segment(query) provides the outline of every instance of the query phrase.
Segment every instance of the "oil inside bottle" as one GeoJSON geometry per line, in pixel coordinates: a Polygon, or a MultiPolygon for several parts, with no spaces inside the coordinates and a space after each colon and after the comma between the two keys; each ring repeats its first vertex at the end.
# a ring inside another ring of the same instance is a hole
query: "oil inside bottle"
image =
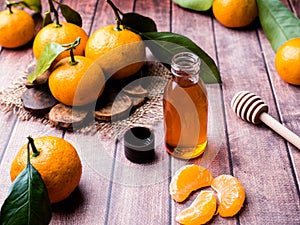
{"type": "Polygon", "coordinates": [[[207,144],[207,132],[208,110],[208,103],[206,89],[204,84],[201,79],[199,81],[199,75],[191,73],[182,70],[178,70],[173,73],[173,78],[168,83],[165,89],[163,104],[164,114],[165,142],[168,153],[176,157],[186,159],[195,158],[203,153],[207,144]]]}

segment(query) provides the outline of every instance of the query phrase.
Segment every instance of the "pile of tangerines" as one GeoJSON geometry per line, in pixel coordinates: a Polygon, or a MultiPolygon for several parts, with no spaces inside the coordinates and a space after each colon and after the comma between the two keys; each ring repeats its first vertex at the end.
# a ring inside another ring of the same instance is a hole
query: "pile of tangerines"
{"type": "Polygon", "coordinates": [[[105,84],[106,79],[110,78],[115,79],[124,79],[134,74],[140,70],[144,63],[145,59],[145,47],[140,36],[132,31],[123,28],[122,24],[112,25],[108,25],[97,30],[89,37],[85,31],[79,26],[69,22],[60,22],[56,21],[45,26],[34,36],[35,24],[30,14],[23,10],[10,6],[8,9],[0,13],[0,33],[5,35],[0,35],[0,45],[6,48],[16,48],[24,45],[34,38],[33,45],[33,54],[38,61],[48,42],[55,42],[63,46],[73,42],[79,37],[81,43],[71,52],[76,56],[74,62],[70,64],[71,60],[70,52],[65,51],[58,55],[52,64],[50,70],[50,75],[48,81],[49,87],[52,94],[58,101],[69,106],[79,106],[88,104],[96,100],[102,94],[105,84]]]}

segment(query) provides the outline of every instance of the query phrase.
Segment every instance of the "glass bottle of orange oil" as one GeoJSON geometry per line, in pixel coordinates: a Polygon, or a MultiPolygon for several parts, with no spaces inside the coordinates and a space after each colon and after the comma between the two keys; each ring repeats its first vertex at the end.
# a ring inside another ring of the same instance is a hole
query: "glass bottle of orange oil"
{"type": "Polygon", "coordinates": [[[172,78],[168,82],[165,88],[163,103],[164,126],[165,132],[165,142],[168,153],[178,158],[187,159],[195,158],[203,153],[207,144],[207,132],[208,110],[208,104],[206,87],[200,76],[200,66],[201,62],[198,56],[190,52],[182,52],[175,55],[172,60],[171,65],[172,78]]]}

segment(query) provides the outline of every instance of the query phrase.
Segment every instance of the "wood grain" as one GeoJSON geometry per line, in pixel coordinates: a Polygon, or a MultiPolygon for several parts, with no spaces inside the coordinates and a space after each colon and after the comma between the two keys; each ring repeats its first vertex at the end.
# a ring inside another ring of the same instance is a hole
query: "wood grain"
{"type": "MultiPolygon", "coordinates": [[[[53,217],[50,225],[63,224],[125,224],[177,224],[174,219],[177,213],[188,206],[196,196],[196,191],[182,204],[174,203],[169,196],[168,187],[171,175],[181,166],[190,163],[195,163],[209,167],[214,177],[223,174],[233,174],[243,183],[246,193],[246,201],[242,210],[236,217],[225,219],[215,215],[210,224],[300,224],[299,186],[300,162],[299,151],[287,143],[279,136],[263,125],[253,125],[239,119],[230,108],[230,100],[237,91],[248,90],[261,96],[270,108],[270,114],[299,135],[300,120],[299,103],[300,93],[298,87],[287,84],[280,79],[274,66],[275,54],[258,24],[242,29],[228,29],[219,24],[214,18],[212,12],[197,12],[184,9],[168,0],[135,0],[128,1],[114,0],[115,5],[125,12],[134,11],[154,19],[160,31],[170,31],[185,35],[191,39],[207,52],[216,62],[220,70],[223,84],[207,86],[210,105],[210,124],[208,149],[202,157],[191,161],[183,161],[172,158],[165,152],[163,137],[163,121],[153,125],[157,141],[155,162],[145,165],[140,165],[129,162],[124,155],[122,135],[116,140],[109,140],[98,135],[86,135],[75,132],[65,132],[34,121],[21,121],[12,113],[0,113],[0,166],[1,180],[0,205],[4,200],[11,184],[9,176],[10,165],[16,152],[26,141],[26,135],[38,136],[47,135],[60,136],[71,142],[78,151],[83,163],[83,174],[79,186],[66,201],[53,205],[53,217]]],[[[0,74],[1,78],[0,89],[9,86],[23,76],[28,64],[33,60],[31,43],[23,48],[11,50],[0,48],[0,74]]],[[[65,0],[61,2],[69,5],[80,13],[83,19],[83,28],[90,34],[102,26],[115,23],[113,11],[104,0],[75,1],[65,0]]],[[[296,0],[283,0],[296,14],[300,15],[300,3],[296,0]]],[[[47,11],[47,0],[43,0],[43,12],[47,11]]]]}
{"type": "MultiPolygon", "coordinates": [[[[146,224],[170,224],[169,211],[169,201],[168,186],[170,173],[169,172],[169,157],[164,148],[164,142],[162,142],[162,124],[154,126],[156,135],[156,160],[152,163],[143,165],[139,165],[129,162],[125,157],[123,144],[121,135],[116,151],[113,180],[111,192],[108,220],[108,224],[140,224],[142,220],[146,224]]],[[[146,16],[150,16],[157,23],[158,29],[169,30],[169,1],[164,0],[162,1],[136,1],[135,8],[135,12],[139,13],[146,16]]]]}
{"type": "MultiPolygon", "coordinates": [[[[115,15],[113,11],[107,2],[103,0],[99,1],[98,2],[97,7],[95,15],[93,19],[93,22],[90,33],[91,34],[103,26],[112,24],[116,24],[115,17],[115,15]]],[[[134,2],[133,0],[127,1],[116,0],[112,2],[121,10],[121,11],[125,13],[133,10],[134,2]]]]}
{"type": "Polygon", "coordinates": [[[293,10],[299,18],[300,15],[300,2],[297,0],[290,0],[293,10]]]}
{"type": "MultiPolygon", "coordinates": [[[[298,135],[300,135],[300,131],[299,127],[300,121],[300,113],[298,109],[299,107],[299,100],[300,96],[299,87],[288,84],[282,80],[279,76],[276,71],[274,62],[276,53],[269,47],[269,42],[265,37],[262,31],[260,29],[259,34],[262,43],[262,47],[264,54],[270,80],[273,90],[276,102],[275,103],[277,106],[277,112],[280,115],[279,120],[287,127],[293,131],[298,135]]],[[[287,143],[286,150],[287,158],[288,158],[286,166],[290,169],[290,172],[293,176],[290,181],[292,184],[296,185],[297,190],[298,194],[300,193],[299,186],[300,163],[300,159],[299,150],[293,146],[287,143]]],[[[299,10],[299,3],[298,8],[299,10]]]]}
{"type": "MultiPolygon", "coordinates": [[[[206,85],[208,93],[209,104],[208,141],[208,146],[202,157],[192,160],[189,162],[179,160],[172,158],[172,175],[182,166],[188,163],[196,163],[209,169],[214,176],[222,174],[230,174],[231,170],[230,160],[227,147],[226,146],[226,125],[224,119],[224,107],[222,103],[222,89],[220,85],[216,84],[212,85],[206,85]]],[[[214,35],[215,35],[213,28],[213,16],[211,12],[203,13],[195,13],[194,11],[184,10],[177,5],[173,3],[172,8],[172,32],[178,33],[187,36],[206,52],[214,59],[216,64],[218,63],[216,53],[215,39],[214,35]]],[[[176,224],[175,219],[174,219],[179,212],[180,211],[189,206],[196,197],[199,192],[196,192],[188,198],[188,200],[180,204],[172,202],[172,224],[176,224]]],[[[213,219],[213,224],[223,224],[225,221],[217,217],[213,219]]],[[[228,221],[228,224],[236,224],[235,219],[228,221]]]]}
{"type": "MultiPolygon", "coordinates": [[[[298,219],[297,216],[299,209],[298,197],[296,187],[293,181],[293,172],[289,166],[289,158],[286,147],[285,142],[275,134],[263,126],[255,126],[238,119],[231,109],[229,104],[233,96],[237,91],[246,90],[256,93],[261,96],[270,107],[270,112],[274,117],[278,118],[274,96],[272,94],[272,86],[269,80],[267,68],[270,64],[265,64],[259,43],[266,40],[261,37],[258,41],[257,31],[252,28],[244,30],[230,30],[225,28],[218,23],[215,23],[216,41],[220,70],[222,75],[223,85],[223,92],[224,98],[230,150],[233,169],[233,174],[241,181],[245,188],[247,197],[246,203],[244,209],[239,217],[240,224],[262,224],[266,223],[271,224],[281,223],[286,224],[295,224],[298,219]],[[272,171],[276,171],[276,177],[272,171]],[[276,204],[276,208],[271,206],[276,204]],[[281,186],[285,184],[284,188],[281,186]]],[[[266,47],[270,50],[270,45],[266,47]]]]}

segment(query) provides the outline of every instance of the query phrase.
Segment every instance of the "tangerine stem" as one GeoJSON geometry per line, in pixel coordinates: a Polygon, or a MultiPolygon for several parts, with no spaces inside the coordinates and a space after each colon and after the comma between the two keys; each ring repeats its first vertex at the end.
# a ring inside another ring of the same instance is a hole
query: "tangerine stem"
{"type": "Polygon", "coordinates": [[[40,151],[38,151],[34,143],[34,139],[30,136],[26,137],[28,138],[28,147],[30,145],[32,149],[33,153],[33,157],[37,157],[40,153],[40,151]]]}
{"type": "Polygon", "coordinates": [[[6,1],[6,7],[8,7],[9,13],[12,14],[13,13],[12,8],[12,3],[8,1],[6,1]]]}
{"type": "Polygon", "coordinates": [[[60,27],[62,26],[59,22],[59,16],[57,10],[55,8],[52,0],[48,0],[49,6],[50,8],[50,12],[53,12],[54,14],[56,25],[56,27],[60,27]]]}
{"type": "Polygon", "coordinates": [[[30,161],[30,144],[28,141],[27,146],[27,162],[29,165],[30,161]]]}
{"type": "Polygon", "coordinates": [[[74,54],[73,49],[75,49],[80,43],[81,38],[79,37],[77,37],[75,41],[71,43],[67,44],[64,44],[61,46],[66,47],[67,47],[66,51],[69,50],[70,52],[71,61],[70,62],[71,65],[76,65],[78,63],[75,59],[75,58],[74,54]]]}
{"type": "Polygon", "coordinates": [[[70,64],[72,65],[76,65],[78,63],[75,59],[74,52],[73,53],[73,48],[71,48],[70,51],[70,55],[71,59],[70,64]]]}
{"type": "Polygon", "coordinates": [[[106,0],[106,2],[110,5],[114,12],[116,17],[117,25],[116,29],[119,30],[121,30],[120,25],[122,25],[122,20],[120,16],[120,14],[123,15],[123,12],[118,8],[117,8],[111,0],[106,0]]]}

